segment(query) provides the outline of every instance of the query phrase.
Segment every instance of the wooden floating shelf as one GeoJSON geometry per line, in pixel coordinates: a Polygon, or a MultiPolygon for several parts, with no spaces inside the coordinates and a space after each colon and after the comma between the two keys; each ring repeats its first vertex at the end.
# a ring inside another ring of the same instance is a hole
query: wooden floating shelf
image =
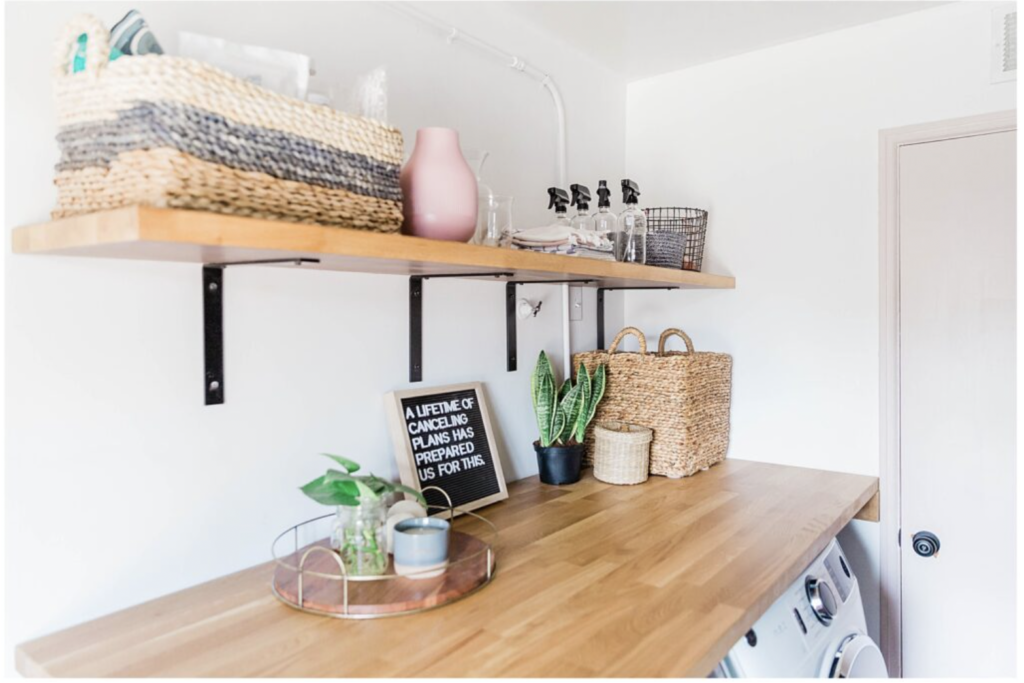
{"type": "Polygon", "coordinates": [[[613,288],[638,287],[660,287],[734,289],[734,277],[558,255],[536,253],[348,229],[232,216],[206,212],[133,206],[16,228],[11,238],[15,254],[41,254],[210,264],[280,259],[316,258],[320,263],[305,263],[302,267],[338,271],[414,276],[449,275],[485,276],[489,273],[512,273],[495,279],[508,281],[591,280],[586,286],[613,288]]]}

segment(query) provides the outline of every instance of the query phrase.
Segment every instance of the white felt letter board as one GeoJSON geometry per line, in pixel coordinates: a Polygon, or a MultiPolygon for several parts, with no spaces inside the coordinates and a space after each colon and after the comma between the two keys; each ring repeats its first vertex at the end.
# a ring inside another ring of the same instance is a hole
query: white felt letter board
{"type": "MultiPolygon", "coordinates": [[[[438,486],[450,496],[453,505],[464,510],[471,510],[508,498],[507,490],[492,432],[488,410],[480,382],[459,385],[393,392],[386,395],[386,406],[402,483],[418,490],[431,486],[438,486]]],[[[447,508],[447,500],[438,491],[426,491],[425,496],[429,505],[447,508]]]]}

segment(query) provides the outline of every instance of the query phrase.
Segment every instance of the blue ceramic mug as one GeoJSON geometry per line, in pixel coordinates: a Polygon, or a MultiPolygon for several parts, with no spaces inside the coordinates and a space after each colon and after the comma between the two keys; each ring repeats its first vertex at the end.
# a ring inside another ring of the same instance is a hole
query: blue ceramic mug
{"type": "Polygon", "coordinates": [[[394,564],[395,572],[413,579],[422,579],[436,577],[443,573],[447,565],[448,557],[450,522],[440,519],[428,517],[403,520],[394,526],[394,564]]]}

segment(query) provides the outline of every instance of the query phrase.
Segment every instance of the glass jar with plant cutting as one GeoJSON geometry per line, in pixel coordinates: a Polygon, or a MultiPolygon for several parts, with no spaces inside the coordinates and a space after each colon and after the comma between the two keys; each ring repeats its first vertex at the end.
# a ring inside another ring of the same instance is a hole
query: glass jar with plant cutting
{"type": "Polygon", "coordinates": [[[323,475],[301,487],[302,493],[320,504],[337,507],[337,516],[332,530],[331,547],[339,553],[347,573],[354,575],[380,575],[386,572],[388,564],[386,545],[387,498],[393,493],[406,493],[414,496],[425,506],[423,495],[409,487],[382,479],[373,475],[354,475],[360,468],[360,464],[340,456],[324,453],[323,455],[337,462],[344,470],[330,469],[323,475]]]}
{"type": "Polygon", "coordinates": [[[581,364],[576,374],[575,383],[570,377],[558,388],[551,363],[545,352],[541,351],[531,378],[531,397],[540,435],[535,445],[541,482],[551,484],[569,484],[579,480],[587,428],[594,417],[597,407],[604,395],[606,380],[606,367],[599,364],[592,376],[585,365],[581,364]]]}

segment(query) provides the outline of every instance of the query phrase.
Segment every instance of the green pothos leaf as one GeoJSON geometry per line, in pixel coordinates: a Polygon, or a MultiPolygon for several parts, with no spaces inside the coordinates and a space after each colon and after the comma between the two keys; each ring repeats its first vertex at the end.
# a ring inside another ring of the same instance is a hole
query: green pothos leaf
{"type": "Polygon", "coordinates": [[[341,472],[337,470],[329,470],[325,477],[328,482],[335,483],[349,491],[351,486],[355,486],[357,490],[357,497],[363,499],[374,499],[379,497],[378,491],[376,490],[366,482],[367,477],[354,476],[346,472],[341,472]]]}
{"type": "Polygon", "coordinates": [[[320,504],[332,506],[342,505],[347,506],[356,506],[359,502],[358,497],[350,495],[346,492],[346,487],[342,486],[343,482],[337,481],[328,481],[326,474],[313,480],[300,488],[305,495],[320,504]]]}
{"type": "Polygon", "coordinates": [[[347,495],[357,498],[360,496],[360,490],[357,483],[350,474],[341,472],[332,469],[327,471],[323,478],[325,482],[331,484],[347,495]]]}
{"type": "Polygon", "coordinates": [[[354,473],[360,469],[360,465],[353,461],[344,457],[327,453],[321,453],[326,457],[330,458],[339,464],[349,473],[354,473]]]}

